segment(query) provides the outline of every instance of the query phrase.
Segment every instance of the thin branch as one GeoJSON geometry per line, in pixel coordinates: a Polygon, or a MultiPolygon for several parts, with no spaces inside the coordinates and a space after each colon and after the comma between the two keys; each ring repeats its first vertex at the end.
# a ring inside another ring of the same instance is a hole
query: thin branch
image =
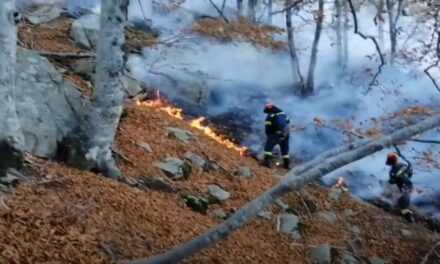
{"type": "Polygon", "coordinates": [[[297,0],[292,3],[288,5],[282,9],[277,11],[272,12],[271,15],[274,15],[286,12],[287,10],[297,7],[301,2],[302,4],[303,0],[297,0]]]}
{"type": "Polygon", "coordinates": [[[91,58],[96,57],[96,54],[94,53],[69,53],[57,52],[39,51],[35,51],[39,53],[39,55],[48,57],[65,58],[91,58]]]}
{"type": "Polygon", "coordinates": [[[374,85],[376,84],[378,76],[381,74],[382,70],[386,63],[382,52],[379,44],[376,38],[372,36],[363,34],[363,33],[359,31],[359,28],[357,16],[352,0],[347,0],[349,4],[351,12],[353,17],[354,23],[354,33],[366,40],[370,40],[374,43],[375,47],[380,59],[380,64],[377,71],[369,85],[370,88],[374,85]]]}
{"type": "Polygon", "coordinates": [[[226,23],[230,23],[228,19],[226,17],[221,9],[211,0],[209,0],[209,1],[213,6],[216,10],[226,23]]]}
{"type": "Polygon", "coordinates": [[[440,141],[438,140],[431,140],[415,139],[410,139],[412,140],[407,140],[409,141],[421,143],[436,144],[440,144],[440,141]]]}
{"type": "Polygon", "coordinates": [[[433,252],[440,246],[440,241],[437,242],[437,243],[433,245],[433,246],[424,257],[420,263],[420,264],[424,264],[428,263],[428,261],[433,252]]]}

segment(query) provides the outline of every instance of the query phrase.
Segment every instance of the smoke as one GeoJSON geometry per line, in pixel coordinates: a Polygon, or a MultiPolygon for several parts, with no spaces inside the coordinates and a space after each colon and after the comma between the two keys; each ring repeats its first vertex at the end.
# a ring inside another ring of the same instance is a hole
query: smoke
{"type": "MultiPolygon", "coordinates": [[[[370,89],[368,85],[376,70],[379,62],[372,42],[367,41],[352,33],[352,25],[349,34],[349,63],[345,73],[342,77],[336,63],[336,34],[331,25],[332,19],[330,2],[326,3],[325,29],[320,42],[315,84],[316,88],[315,94],[305,99],[296,96],[292,82],[291,66],[287,52],[277,52],[238,41],[228,43],[202,37],[189,32],[192,24],[199,15],[219,16],[214,7],[207,0],[187,0],[181,7],[169,13],[147,12],[152,9],[150,1],[140,0],[144,10],[140,9],[139,1],[132,1],[130,8],[130,20],[152,19],[153,27],[160,32],[160,44],[154,48],[145,49],[142,56],[130,56],[128,64],[131,74],[151,87],[159,88],[176,102],[199,114],[214,117],[231,112],[249,116],[252,133],[243,139],[243,143],[258,151],[262,147],[264,139],[262,105],[269,100],[282,108],[291,118],[296,130],[291,137],[291,150],[297,159],[308,160],[325,150],[344,144],[346,137],[335,124],[349,121],[355,128],[366,129],[375,124],[372,120],[409,106],[438,106],[438,93],[421,70],[431,62],[427,56],[423,58],[421,63],[406,63],[393,68],[386,66],[380,75],[378,84],[370,89]],[[315,120],[320,120],[326,125],[322,128],[315,120]]],[[[376,154],[348,166],[324,178],[325,184],[331,184],[340,176],[346,177],[354,194],[364,198],[379,197],[387,185],[388,169],[383,163],[387,150],[376,154]]],[[[414,162],[414,184],[423,191],[415,195],[413,201],[429,213],[435,214],[439,209],[431,199],[440,193],[440,186],[434,178],[440,168],[430,167],[424,162],[414,162]]],[[[317,7],[309,5],[293,17],[295,43],[298,50],[302,72],[306,74],[315,29],[312,12],[317,7]]],[[[423,56],[422,44],[428,34],[432,21],[423,21],[422,25],[412,17],[401,16],[399,44],[402,50],[410,51],[414,58],[423,56]]],[[[439,158],[439,146],[410,143],[401,148],[411,160],[419,160],[423,153],[429,151],[439,158]]],[[[360,28],[364,34],[378,35],[373,20],[376,11],[372,7],[359,10],[360,28]]],[[[99,1],[64,1],[71,12],[77,8],[97,10],[99,1]]],[[[227,0],[224,13],[233,19],[236,0],[227,0]]],[[[284,29],[285,21],[283,13],[273,16],[273,24],[284,29]]],[[[264,21],[267,10],[261,8],[256,15],[264,21]]],[[[386,39],[381,49],[385,55],[390,48],[386,39]]],[[[438,140],[438,131],[424,135],[438,140]]],[[[286,40],[286,33],[276,37],[280,40],[286,40]]],[[[217,6],[222,6],[223,1],[215,0],[217,6]]],[[[283,6],[275,5],[274,10],[280,10],[283,6]]]]}

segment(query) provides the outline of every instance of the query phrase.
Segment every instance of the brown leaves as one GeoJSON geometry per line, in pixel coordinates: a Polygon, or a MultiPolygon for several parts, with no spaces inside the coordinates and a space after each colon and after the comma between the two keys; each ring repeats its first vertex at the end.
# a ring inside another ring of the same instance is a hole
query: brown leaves
{"type": "Polygon", "coordinates": [[[285,31],[280,28],[269,26],[259,26],[249,22],[245,19],[238,21],[232,21],[229,23],[219,19],[202,19],[194,23],[192,30],[200,34],[225,41],[232,41],[236,40],[247,41],[255,45],[276,50],[287,49],[287,43],[280,41],[276,41],[273,37],[274,34],[281,34],[285,31]]]}

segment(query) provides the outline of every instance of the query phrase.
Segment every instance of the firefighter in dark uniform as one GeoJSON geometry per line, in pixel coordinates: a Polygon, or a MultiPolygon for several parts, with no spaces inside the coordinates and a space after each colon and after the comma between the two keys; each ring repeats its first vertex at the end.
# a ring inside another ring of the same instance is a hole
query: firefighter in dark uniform
{"type": "Polygon", "coordinates": [[[413,183],[411,182],[411,178],[413,174],[412,166],[409,161],[405,160],[406,164],[400,162],[397,153],[391,153],[387,155],[386,165],[390,166],[391,168],[389,172],[389,184],[396,184],[401,194],[397,202],[400,212],[404,218],[411,222],[414,222],[413,216],[413,212],[409,209],[410,201],[410,196],[413,189],[413,183]]]}
{"type": "Polygon", "coordinates": [[[265,123],[266,141],[264,149],[264,160],[263,165],[271,168],[272,162],[274,157],[273,150],[276,145],[279,145],[281,152],[283,160],[283,167],[289,170],[290,166],[289,145],[289,127],[290,121],[286,114],[279,108],[272,104],[270,103],[265,105],[264,111],[267,115],[265,123]]]}

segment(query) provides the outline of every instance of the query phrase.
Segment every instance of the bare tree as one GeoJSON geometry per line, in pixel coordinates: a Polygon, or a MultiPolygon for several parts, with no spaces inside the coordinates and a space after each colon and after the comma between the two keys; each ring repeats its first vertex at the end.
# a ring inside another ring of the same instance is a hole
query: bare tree
{"type": "Polygon", "coordinates": [[[237,0],[237,12],[239,17],[241,17],[243,14],[243,0],[237,0]]]}
{"type": "Polygon", "coordinates": [[[248,0],[248,18],[250,21],[255,23],[256,21],[256,15],[257,1],[259,0],[248,0]]]}
{"type": "Polygon", "coordinates": [[[392,65],[394,64],[397,48],[397,36],[398,32],[397,27],[400,16],[402,12],[403,4],[404,0],[386,0],[386,2],[388,17],[390,41],[390,64],[392,65]],[[397,10],[394,10],[396,5],[397,3],[397,10]]]}
{"type": "Polygon", "coordinates": [[[316,24],[314,39],[312,46],[310,63],[306,82],[303,88],[300,92],[303,96],[311,95],[314,91],[315,71],[317,62],[318,54],[318,48],[320,41],[324,17],[324,0],[318,0],[318,10],[315,16],[316,24]]]}
{"type": "Polygon", "coordinates": [[[303,79],[300,68],[299,59],[296,50],[294,34],[294,30],[292,26],[292,12],[293,6],[291,6],[288,0],[286,2],[286,27],[288,39],[288,44],[290,57],[292,68],[292,73],[295,90],[299,88],[297,87],[302,87],[304,82],[303,79]]]}
{"type": "Polygon", "coordinates": [[[267,22],[270,26],[272,24],[273,16],[273,0],[268,0],[268,4],[267,2],[268,8],[267,10],[268,14],[267,22]]]}
{"type": "Polygon", "coordinates": [[[280,183],[247,204],[231,216],[224,222],[192,240],[180,245],[165,253],[151,258],[128,262],[131,264],[154,264],[177,263],[190,256],[204,249],[213,245],[220,240],[224,239],[254,218],[258,213],[271,204],[277,199],[285,194],[302,188],[308,183],[321,177],[346,165],[391,146],[398,142],[402,142],[414,136],[434,128],[440,126],[440,115],[438,114],[419,123],[399,130],[389,135],[376,140],[363,140],[353,145],[348,145],[322,154],[313,160],[292,170],[282,179],[280,183]]]}
{"type": "Polygon", "coordinates": [[[96,87],[94,93],[93,109],[89,120],[88,139],[88,152],[86,158],[94,163],[97,169],[101,171],[107,176],[114,178],[120,177],[120,172],[116,165],[115,161],[112,154],[112,148],[123,107],[123,85],[121,79],[124,67],[124,61],[122,47],[125,43],[124,30],[127,20],[129,0],[103,0],[101,10],[100,28],[97,52],[96,81],[96,87]]]}
{"type": "Polygon", "coordinates": [[[343,0],[343,8],[344,18],[343,37],[343,70],[347,69],[348,65],[349,57],[349,47],[348,34],[350,26],[349,10],[349,6],[347,0],[343,0]]]}
{"type": "Polygon", "coordinates": [[[15,69],[16,65],[17,37],[17,30],[16,26],[19,16],[15,9],[15,0],[2,0],[0,3],[0,82],[0,99],[3,106],[3,110],[0,115],[0,140],[5,142],[10,146],[18,150],[23,150],[24,146],[24,139],[17,113],[15,102],[15,87],[16,73],[15,69]]]}
{"type": "Polygon", "coordinates": [[[342,36],[342,29],[343,31],[342,24],[342,7],[341,0],[335,0],[335,15],[336,23],[335,27],[336,31],[336,39],[337,59],[337,64],[340,69],[344,68],[343,67],[343,57],[342,36]]]}

